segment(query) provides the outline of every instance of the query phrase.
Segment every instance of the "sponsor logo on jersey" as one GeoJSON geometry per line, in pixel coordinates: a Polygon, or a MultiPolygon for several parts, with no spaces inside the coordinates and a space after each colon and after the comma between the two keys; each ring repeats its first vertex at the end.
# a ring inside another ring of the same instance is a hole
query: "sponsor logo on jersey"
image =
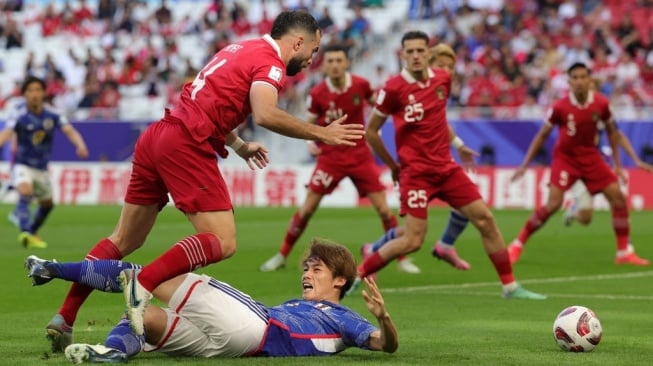
{"type": "Polygon", "coordinates": [[[442,86],[438,86],[436,89],[436,94],[439,100],[443,100],[444,98],[444,91],[442,86]]]}
{"type": "Polygon", "coordinates": [[[358,106],[359,104],[360,106],[361,100],[361,99],[359,95],[354,95],[352,99],[354,105],[358,106]]]}

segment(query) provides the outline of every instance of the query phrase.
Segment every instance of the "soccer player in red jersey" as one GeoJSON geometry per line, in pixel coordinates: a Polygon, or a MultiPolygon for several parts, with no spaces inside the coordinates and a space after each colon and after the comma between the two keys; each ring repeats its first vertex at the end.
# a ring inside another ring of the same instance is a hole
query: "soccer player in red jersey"
{"type": "Polygon", "coordinates": [[[455,135],[446,120],[446,106],[451,84],[450,74],[444,70],[430,68],[428,63],[430,55],[428,35],[420,31],[411,31],[403,34],[401,55],[405,64],[401,72],[388,80],[379,94],[374,111],[368,122],[366,137],[371,147],[390,169],[394,180],[399,183],[400,195],[400,214],[405,218],[403,232],[367,257],[358,268],[359,276],[357,283],[363,278],[376,272],[397,256],[417,251],[422,245],[427,229],[428,203],[435,198],[439,198],[461,212],[480,232],[484,247],[501,280],[504,298],[543,299],[547,297],[526,290],[516,282],[502,236],[489,209],[482,199],[476,186],[458,164],[451,158],[450,145],[455,135]],[[395,136],[399,162],[397,163],[387,150],[379,133],[388,116],[392,116],[395,128],[395,136]]]}
{"type": "MultiPolygon", "coordinates": [[[[285,266],[286,260],[296,242],[300,237],[324,196],[332,193],[342,179],[349,177],[362,197],[367,196],[382,221],[384,232],[397,226],[397,220],[388,206],[384,186],[380,180],[380,173],[370,149],[364,140],[359,140],[355,146],[350,147],[332,146],[319,142],[308,141],[310,153],[317,157],[317,163],[309,182],[306,198],[302,206],[293,216],[278,253],[269,259],[260,267],[261,271],[275,271],[285,266]]],[[[311,89],[308,100],[308,122],[325,126],[347,114],[349,123],[364,123],[366,105],[374,103],[375,93],[366,79],[348,72],[349,62],[346,49],[338,45],[328,46],[324,51],[323,65],[326,78],[311,89]]],[[[406,256],[399,262],[399,270],[419,274],[420,270],[406,256]]]]}
{"type": "Polygon", "coordinates": [[[522,177],[535,154],[541,147],[555,126],[559,127],[559,136],[554,148],[549,187],[549,195],[546,205],[536,209],[527,221],[518,236],[509,247],[510,259],[513,264],[519,259],[524,245],[533,233],[545,224],[549,217],[561,207],[564,193],[579,179],[583,182],[591,194],[603,193],[611,206],[613,226],[617,241],[617,251],[615,263],[648,266],[650,261],[637,256],[630,241],[629,213],[625,197],[618,184],[618,176],[624,178],[618,150],[619,136],[607,98],[591,89],[590,69],[584,63],[575,63],[567,70],[571,91],[569,95],[557,101],[549,111],[547,119],[531,143],[523,162],[512,177],[513,181],[522,177]],[[604,160],[596,146],[595,140],[600,122],[604,124],[613,154],[614,173],[604,160]]]}
{"type": "MultiPolygon", "coordinates": [[[[309,65],[319,46],[321,35],[317,22],[308,12],[286,11],[278,14],[270,33],[258,39],[231,44],[220,50],[198,74],[194,81],[184,86],[178,105],[145,131],[136,144],[130,180],[120,218],[113,233],[96,244],[87,255],[85,259],[120,259],[142,246],[160,211],[167,203],[169,192],[177,208],[184,213],[197,233],[181,240],[141,270],[133,280],[123,280],[128,314],[136,334],[144,333],[142,315],[151,298],[151,291],[159,284],[182,273],[220,261],[233,255],[236,249],[236,236],[233,209],[226,185],[220,173],[217,155],[227,158],[226,146],[230,146],[252,169],[265,167],[268,161],[266,149],[259,143],[242,141],[233,130],[251,114],[254,122],[263,127],[290,137],[319,140],[328,144],[355,145],[364,133],[362,124],[343,124],[345,117],[336,120],[326,127],[303,122],[277,107],[278,94],[286,75],[294,75],[309,65]]],[[[54,351],[62,351],[72,340],[72,326],[80,306],[92,291],[89,287],[73,285],[61,308],[46,327],[47,336],[54,351]]]]}

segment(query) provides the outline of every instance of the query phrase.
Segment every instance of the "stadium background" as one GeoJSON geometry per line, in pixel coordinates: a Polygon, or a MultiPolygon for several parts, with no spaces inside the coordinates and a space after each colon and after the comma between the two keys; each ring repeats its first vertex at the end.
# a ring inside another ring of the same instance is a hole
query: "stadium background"
{"type": "MultiPolygon", "coordinates": [[[[18,87],[28,73],[48,79],[51,103],[70,117],[87,141],[91,155],[88,163],[77,163],[72,147],[58,135],[53,154],[52,174],[57,202],[73,204],[120,203],[129,171],[129,161],[135,140],[148,124],[158,119],[166,106],[174,104],[181,84],[194,76],[211,54],[230,41],[257,36],[268,31],[271,19],[283,8],[308,8],[316,17],[325,31],[324,43],[339,42],[349,46],[354,72],[368,77],[376,88],[400,66],[397,56],[400,35],[407,29],[423,29],[433,36],[433,44],[442,41],[453,45],[459,57],[449,118],[468,146],[480,152],[479,182],[483,195],[493,207],[531,208],[543,201],[553,136],[538,155],[534,166],[522,183],[510,185],[506,178],[520,162],[550,102],[567,91],[564,69],[575,60],[590,63],[601,84],[601,91],[610,97],[621,130],[629,137],[641,159],[653,163],[653,90],[650,85],[653,80],[653,11],[648,1],[424,1],[390,0],[380,1],[302,0],[278,1],[102,1],[5,1],[0,18],[0,121],[4,120],[14,104],[20,101],[18,87]]],[[[271,150],[272,165],[266,171],[250,173],[237,158],[221,162],[237,206],[293,206],[299,204],[312,167],[310,157],[302,141],[280,137],[245,121],[240,132],[243,137],[264,142],[271,150]]],[[[290,80],[283,93],[280,104],[297,115],[304,116],[306,91],[321,78],[318,57],[311,69],[290,80]]],[[[631,159],[621,153],[632,179],[625,185],[633,209],[653,208],[652,176],[634,169],[631,159]]],[[[334,195],[326,198],[323,205],[347,207],[366,204],[357,198],[353,186],[346,181],[334,195]]],[[[392,126],[389,122],[382,132],[388,146],[394,146],[392,126]]],[[[384,174],[392,204],[398,204],[388,175],[384,174]]],[[[8,178],[8,163],[0,163],[1,178],[8,178]]],[[[597,196],[597,207],[606,208],[605,202],[597,196]]],[[[3,160],[9,161],[10,153],[5,145],[3,160]]],[[[16,198],[8,194],[3,201],[12,202],[16,198]]]]}

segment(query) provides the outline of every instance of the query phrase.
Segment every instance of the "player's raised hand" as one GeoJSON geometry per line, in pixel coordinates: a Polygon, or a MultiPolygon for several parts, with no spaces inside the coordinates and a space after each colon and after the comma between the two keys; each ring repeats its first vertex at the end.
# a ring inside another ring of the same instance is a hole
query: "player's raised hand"
{"type": "Polygon", "coordinates": [[[382,316],[386,313],[385,307],[384,300],[381,295],[380,291],[374,280],[369,277],[364,278],[367,289],[362,291],[362,295],[366,303],[367,308],[377,318],[382,316]]]}
{"type": "Polygon", "coordinates": [[[364,137],[365,132],[363,124],[344,124],[344,122],[348,116],[344,114],[344,116],[332,122],[324,128],[328,131],[321,139],[325,143],[331,145],[339,145],[354,146],[356,145],[356,141],[364,137]]]}
{"type": "Polygon", "coordinates": [[[526,171],[526,167],[522,166],[520,166],[513,174],[511,178],[511,182],[514,182],[522,178],[526,171]]]}
{"type": "Polygon", "coordinates": [[[244,159],[251,170],[255,170],[256,168],[263,169],[269,162],[268,154],[267,156],[268,151],[262,144],[255,142],[247,142],[241,146],[236,152],[240,157],[244,159]]]}

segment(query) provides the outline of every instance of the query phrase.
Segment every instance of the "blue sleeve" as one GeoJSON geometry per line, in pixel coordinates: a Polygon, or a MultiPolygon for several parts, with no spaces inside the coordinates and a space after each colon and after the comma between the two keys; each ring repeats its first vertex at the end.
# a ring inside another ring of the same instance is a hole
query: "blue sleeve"
{"type": "Polygon", "coordinates": [[[351,310],[347,310],[342,316],[340,323],[340,332],[346,345],[350,346],[354,346],[367,349],[367,342],[371,333],[378,329],[361,316],[351,310]]]}

